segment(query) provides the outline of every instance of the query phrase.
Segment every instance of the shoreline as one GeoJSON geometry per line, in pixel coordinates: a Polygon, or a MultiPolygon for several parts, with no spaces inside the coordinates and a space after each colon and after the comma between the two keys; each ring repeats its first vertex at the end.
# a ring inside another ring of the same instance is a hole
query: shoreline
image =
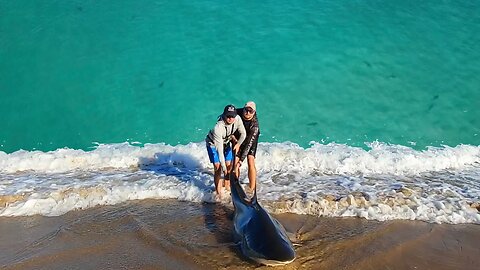
{"type": "MultiPolygon", "coordinates": [[[[267,268],[245,259],[235,244],[231,233],[233,208],[221,204],[180,202],[175,200],[141,200],[110,206],[103,206],[85,210],[75,211],[56,217],[33,216],[27,217],[0,217],[0,268],[5,269],[212,269],[234,268],[241,269],[267,268]]],[[[293,263],[276,269],[474,269],[480,262],[480,246],[480,226],[473,224],[434,224],[417,221],[406,221],[400,220],[383,222],[354,218],[332,218],[290,214],[273,215],[282,223],[295,244],[297,258],[293,263]]]]}

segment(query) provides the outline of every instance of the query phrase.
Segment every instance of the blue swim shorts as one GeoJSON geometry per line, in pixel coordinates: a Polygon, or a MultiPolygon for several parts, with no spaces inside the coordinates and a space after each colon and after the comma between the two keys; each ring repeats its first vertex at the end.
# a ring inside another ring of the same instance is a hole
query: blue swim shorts
{"type": "MultiPolygon", "coordinates": [[[[206,145],[209,158],[211,163],[220,163],[219,156],[219,154],[215,146],[214,146],[209,143],[206,144],[206,145]]],[[[233,160],[233,152],[230,146],[224,148],[225,161],[227,162],[233,160]]]]}

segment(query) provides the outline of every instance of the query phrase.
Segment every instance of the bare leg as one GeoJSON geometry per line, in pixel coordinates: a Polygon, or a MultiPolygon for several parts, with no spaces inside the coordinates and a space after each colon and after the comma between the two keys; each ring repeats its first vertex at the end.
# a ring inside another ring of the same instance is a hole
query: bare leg
{"type": "MultiPolygon", "coordinates": [[[[226,176],[225,175],[224,185],[225,189],[229,191],[230,189],[230,181],[228,177],[226,176]]],[[[232,162],[226,162],[227,170],[229,173],[231,170],[232,164],[230,163],[232,162]]]]}
{"type": "Polygon", "coordinates": [[[251,190],[254,190],[256,186],[256,174],[255,157],[252,155],[248,155],[247,158],[248,166],[248,170],[249,186],[251,190]]]}
{"type": "Polygon", "coordinates": [[[238,165],[239,161],[239,160],[237,157],[235,164],[235,170],[236,168],[235,173],[235,175],[238,179],[240,176],[240,169],[238,165]]]}
{"type": "Polygon", "coordinates": [[[221,190],[223,186],[223,179],[221,179],[222,170],[221,169],[220,163],[214,163],[214,178],[215,190],[219,196],[221,194],[221,190]]]}

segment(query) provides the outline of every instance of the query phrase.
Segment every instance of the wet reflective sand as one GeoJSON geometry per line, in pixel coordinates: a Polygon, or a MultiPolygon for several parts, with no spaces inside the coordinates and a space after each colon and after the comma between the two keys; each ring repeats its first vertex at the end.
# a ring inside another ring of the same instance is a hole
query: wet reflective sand
{"type": "MultiPolygon", "coordinates": [[[[219,204],[201,204],[164,200],[144,200],[118,205],[71,212],[59,217],[34,216],[30,217],[0,218],[0,268],[5,269],[225,269],[248,269],[265,268],[243,257],[231,238],[233,209],[219,204]]],[[[480,225],[441,225],[410,221],[379,222],[355,218],[321,218],[303,215],[284,214],[276,216],[285,227],[296,245],[297,259],[291,264],[277,269],[476,269],[480,262],[480,225]]]]}

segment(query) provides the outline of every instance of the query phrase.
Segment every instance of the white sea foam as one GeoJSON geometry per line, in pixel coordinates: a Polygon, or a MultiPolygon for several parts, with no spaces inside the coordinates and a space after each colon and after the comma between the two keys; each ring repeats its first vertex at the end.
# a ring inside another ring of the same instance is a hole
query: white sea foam
{"type": "MultiPolygon", "coordinates": [[[[360,173],[367,174],[372,173],[379,174],[383,173],[399,175],[410,175],[430,171],[438,171],[446,169],[459,169],[480,162],[480,146],[461,145],[454,147],[431,147],[423,151],[417,151],[408,147],[375,142],[367,144],[370,150],[333,143],[325,145],[313,142],[310,147],[305,149],[293,143],[261,143],[257,156],[257,163],[261,169],[270,170],[289,170],[293,168],[304,171],[315,171],[323,173],[332,173],[351,174],[360,173]]],[[[0,171],[7,173],[26,171],[46,172],[47,173],[64,172],[78,169],[83,170],[97,170],[113,168],[124,168],[135,167],[151,163],[168,161],[180,163],[190,168],[204,168],[209,167],[208,157],[205,153],[204,143],[191,143],[187,145],[172,146],[164,144],[147,144],[143,147],[135,146],[128,143],[101,145],[92,151],[75,150],[66,148],[48,152],[22,150],[9,154],[0,151],[0,171]]]]}
{"type": "MultiPolygon", "coordinates": [[[[258,194],[259,200],[272,212],[288,212],[326,216],[354,216],[377,220],[408,219],[442,223],[480,223],[480,214],[471,204],[480,201],[480,147],[465,145],[453,147],[431,147],[423,151],[418,151],[408,147],[375,142],[368,144],[368,150],[344,145],[313,143],[306,149],[292,143],[261,143],[257,152],[258,194]]],[[[212,168],[207,156],[204,143],[173,146],[162,144],[148,144],[140,147],[124,143],[100,145],[93,151],[62,149],[50,152],[30,151],[19,151],[9,154],[0,152],[0,216],[43,215],[60,215],[72,210],[89,208],[93,206],[115,204],[129,200],[153,198],[158,199],[170,198],[196,202],[214,202],[212,168]]],[[[246,169],[244,165],[241,180],[245,182],[246,169]]]]}

